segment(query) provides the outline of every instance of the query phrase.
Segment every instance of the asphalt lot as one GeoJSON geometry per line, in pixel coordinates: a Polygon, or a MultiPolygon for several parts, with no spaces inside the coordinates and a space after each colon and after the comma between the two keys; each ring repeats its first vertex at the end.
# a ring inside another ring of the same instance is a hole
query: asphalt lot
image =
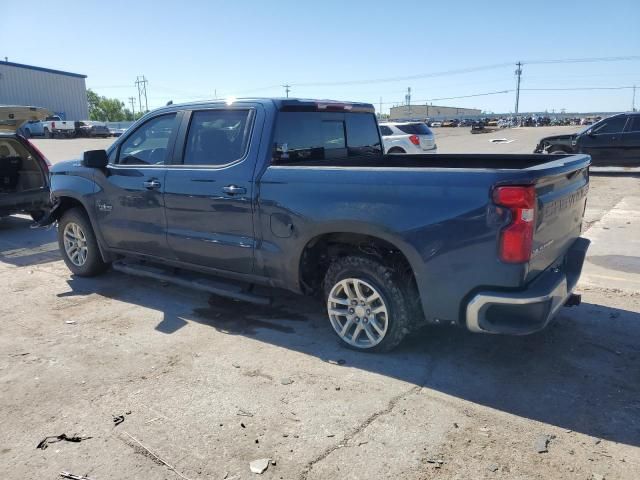
{"type": "MultiPolygon", "coordinates": [[[[53,479],[63,470],[95,479],[257,479],[249,469],[249,461],[266,457],[276,460],[261,477],[272,479],[397,479],[536,479],[574,478],[639,479],[640,475],[640,178],[630,175],[592,176],[591,182],[584,234],[593,241],[579,288],[584,303],[579,307],[562,309],[556,321],[544,332],[524,337],[481,336],[450,328],[427,328],[415,334],[391,354],[375,355],[352,352],[338,345],[317,301],[296,297],[278,297],[274,307],[260,308],[114,272],[92,279],[73,278],[59,258],[54,230],[31,230],[25,217],[0,220],[0,317],[4,320],[0,344],[0,410],[3,438],[0,448],[0,478],[53,479]],[[35,447],[44,437],[63,434],[93,437],[78,443],[61,441],[41,450],[35,447]],[[540,442],[549,451],[538,453],[540,442]],[[115,426],[114,416],[125,419],[115,426]]],[[[496,134],[470,135],[467,129],[436,129],[440,152],[530,153],[538,138],[570,127],[505,130],[496,134]],[[489,138],[514,139],[508,144],[491,144],[489,138]]],[[[83,150],[104,147],[112,140],[34,140],[53,162],[80,155],[83,150]]]]}

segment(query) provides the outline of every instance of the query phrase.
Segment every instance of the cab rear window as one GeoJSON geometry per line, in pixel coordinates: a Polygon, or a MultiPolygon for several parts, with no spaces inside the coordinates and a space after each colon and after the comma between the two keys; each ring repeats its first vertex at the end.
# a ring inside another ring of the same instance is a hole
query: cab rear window
{"type": "Polygon", "coordinates": [[[377,125],[374,115],[370,113],[313,112],[280,112],[277,119],[273,153],[273,164],[279,164],[310,161],[328,160],[347,157],[375,155],[380,155],[382,151],[377,125]]]}

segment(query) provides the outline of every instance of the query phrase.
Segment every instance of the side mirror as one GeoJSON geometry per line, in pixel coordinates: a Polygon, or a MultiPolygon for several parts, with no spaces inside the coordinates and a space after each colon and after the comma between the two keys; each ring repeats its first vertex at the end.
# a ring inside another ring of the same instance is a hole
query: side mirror
{"type": "Polygon", "coordinates": [[[82,163],[83,166],[91,168],[105,168],[108,163],[108,158],[107,154],[105,150],[92,150],[84,152],[82,163]]]}

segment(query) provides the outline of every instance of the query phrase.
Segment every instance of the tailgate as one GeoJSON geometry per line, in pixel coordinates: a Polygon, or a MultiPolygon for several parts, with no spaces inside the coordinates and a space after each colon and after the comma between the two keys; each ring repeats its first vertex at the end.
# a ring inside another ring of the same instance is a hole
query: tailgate
{"type": "Polygon", "coordinates": [[[571,245],[580,235],[587,196],[589,181],[587,166],[582,168],[577,167],[575,170],[551,176],[543,176],[536,183],[537,204],[536,221],[528,279],[532,278],[562,258],[571,245]]]}

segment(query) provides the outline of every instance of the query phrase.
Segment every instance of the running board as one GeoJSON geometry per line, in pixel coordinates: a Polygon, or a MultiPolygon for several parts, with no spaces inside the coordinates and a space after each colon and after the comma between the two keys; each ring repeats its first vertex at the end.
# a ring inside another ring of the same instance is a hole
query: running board
{"type": "Polygon", "coordinates": [[[145,263],[120,260],[112,263],[112,268],[117,271],[131,275],[154,279],[187,288],[195,289],[216,295],[250,303],[262,305],[269,305],[271,302],[271,298],[254,294],[246,290],[246,286],[241,284],[221,281],[216,281],[204,276],[181,270],[179,274],[175,274],[160,267],[145,263]]]}

